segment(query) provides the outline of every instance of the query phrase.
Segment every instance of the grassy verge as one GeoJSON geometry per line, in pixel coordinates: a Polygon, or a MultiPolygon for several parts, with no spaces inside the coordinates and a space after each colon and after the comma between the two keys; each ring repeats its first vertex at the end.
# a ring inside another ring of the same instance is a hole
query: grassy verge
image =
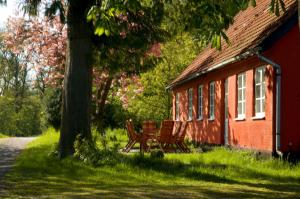
{"type": "Polygon", "coordinates": [[[64,198],[268,198],[272,197],[281,198],[295,198],[300,197],[300,165],[293,166],[277,160],[260,160],[248,152],[229,151],[223,148],[216,148],[212,151],[206,153],[192,154],[167,154],[164,159],[152,159],[147,156],[143,158],[136,155],[122,155],[121,162],[110,165],[104,165],[96,168],[84,164],[72,158],[65,159],[60,161],[54,157],[48,155],[58,141],[58,134],[52,131],[48,132],[30,144],[17,161],[16,166],[6,179],[9,188],[7,197],[16,198],[22,197],[64,198]]]}
{"type": "Polygon", "coordinates": [[[4,138],[8,137],[8,136],[0,133],[0,138],[4,138]]]}

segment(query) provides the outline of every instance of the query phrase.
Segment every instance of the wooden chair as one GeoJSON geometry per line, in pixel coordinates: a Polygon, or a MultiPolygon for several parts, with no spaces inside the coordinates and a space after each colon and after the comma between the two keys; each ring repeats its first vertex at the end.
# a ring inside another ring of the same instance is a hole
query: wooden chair
{"type": "Polygon", "coordinates": [[[167,144],[168,145],[170,145],[170,147],[173,147],[173,145],[176,145],[176,140],[178,139],[178,135],[179,135],[182,123],[181,121],[176,121],[175,120],[173,129],[172,134],[167,144]]]}
{"type": "Polygon", "coordinates": [[[132,120],[127,120],[126,123],[127,132],[128,136],[129,139],[127,144],[123,150],[123,152],[129,152],[134,145],[138,142],[141,146],[142,140],[142,135],[138,134],[134,129],[134,126],[132,120]]]}
{"type": "Polygon", "coordinates": [[[160,146],[163,150],[165,152],[169,144],[170,140],[171,139],[174,125],[174,121],[170,120],[164,120],[161,125],[159,133],[159,137],[158,135],[157,140],[160,146]]]}
{"type": "Polygon", "coordinates": [[[144,121],[142,125],[143,132],[142,135],[143,150],[148,151],[150,150],[153,143],[157,143],[157,135],[158,129],[156,127],[156,123],[154,121],[148,120],[146,121],[144,121]],[[147,145],[148,141],[150,145],[150,146],[147,145]]]}
{"type": "Polygon", "coordinates": [[[190,150],[184,142],[184,139],[186,135],[186,130],[188,125],[188,121],[187,123],[186,121],[182,123],[180,130],[176,139],[175,138],[175,143],[178,148],[183,152],[189,152],[187,153],[191,152],[190,150]]]}

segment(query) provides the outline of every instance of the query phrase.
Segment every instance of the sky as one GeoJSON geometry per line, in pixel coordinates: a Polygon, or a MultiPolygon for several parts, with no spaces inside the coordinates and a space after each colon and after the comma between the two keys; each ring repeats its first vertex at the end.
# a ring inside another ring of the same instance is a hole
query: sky
{"type": "Polygon", "coordinates": [[[8,0],[6,6],[1,5],[0,8],[0,27],[3,27],[6,21],[9,16],[14,16],[16,13],[16,11],[18,7],[18,1],[16,0],[8,0]]]}

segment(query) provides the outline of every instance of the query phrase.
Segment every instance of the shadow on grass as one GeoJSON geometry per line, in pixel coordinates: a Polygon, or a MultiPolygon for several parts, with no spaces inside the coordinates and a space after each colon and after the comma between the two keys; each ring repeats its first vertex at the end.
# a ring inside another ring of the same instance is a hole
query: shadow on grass
{"type": "Polygon", "coordinates": [[[285,177],[279,177],[270,175],[247,168],[243,168],[233,165],[226,165],[215,162],[211,163],[204,163],[200,161],[194,161],[190,164],[186,164],[178,160],[152,159],[148,157],[125,155],[121,155],[120,163],[113,165],[107,165],[95,168],[84,164],[71,158],[60,161],[53,157],[47,155],[51,150],[51,146],[47,145],[40,147],[33,147],[26,150],[20,158],[14,171],[7,176],[7,192],[4,196],[15,198],[21,197],[72,198],[163,198],[270,198],[270,196],[276,194],[276,198],[295,198],[300,197],[300,180],[289,176],[285,177]],[[236,175],[242,176],[246,180],[238,180],[226,175],[228,169],[236,175]],[[253,180],[257,179],[255,183],[247,182],[253,180]],[[265,180],[261,184],[260,180],[265,180]]]}

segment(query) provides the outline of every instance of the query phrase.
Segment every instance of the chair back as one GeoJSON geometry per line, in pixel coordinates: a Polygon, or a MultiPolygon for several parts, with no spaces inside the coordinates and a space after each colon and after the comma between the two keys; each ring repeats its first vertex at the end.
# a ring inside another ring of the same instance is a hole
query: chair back
{"type": "Polygon", "coordinates": [[[186,130],[188,125],[188,121],[187,123],[186,121],[182,123],[178,136],[178,140],[181,141],[183,141],[186,135],[186,130]]]}
{"type": "Polygon", "coordinates": [[[156,124],[154,121],[148,120],[149,121],[144,121],[142,125],[143,133],[144,134],[153,134],[157,131],[156,124]]]}
{"type": "Polygon", "coordinates": [[[164,120],[161,125],[160,132],[160,142],[168,142],[170,139],[171,138],[174,125],[174,121],[170,120],[164,120]]]}
{"type": "Polygon", "coordinates": [[[135,139],[136,137],[136,133],[134,129],[134,126],[132,120],[127,120],[126,123],[127,132],[130,139],[135,139]]]}
{"type": "Polygon", "coordinates": [[[175,120],[174,125],[172,133],[172,136],[177,137],[180,131],[182,123],[181,121],[176,121],[175,120]]]}

